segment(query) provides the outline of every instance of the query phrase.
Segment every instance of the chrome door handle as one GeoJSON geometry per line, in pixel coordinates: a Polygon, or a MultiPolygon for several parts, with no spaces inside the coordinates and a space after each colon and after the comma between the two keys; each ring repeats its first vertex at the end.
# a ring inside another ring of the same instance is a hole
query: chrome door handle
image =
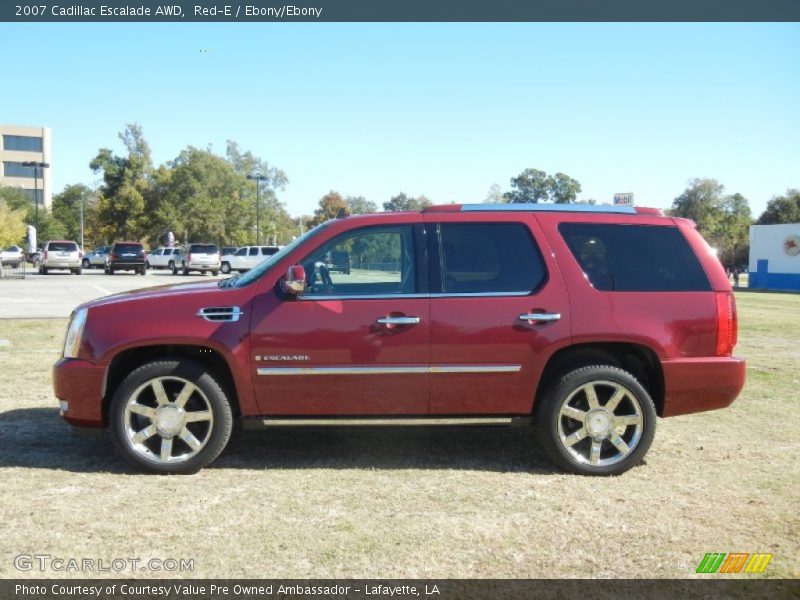
{"type": "Polygon", "coordinates": [[[420,323],[420,318],[411,316],[397,316],[395,317],[382,317],[377,320],[378,323],[384,325],[414,325],[420,323]]]}
{"type": "Polygon", "coordinates": [[[562,314],[558,313],[527,313],[519,315],[519,320],[523,321],[532,322],[552,322],[560,320],[562,314]]]}

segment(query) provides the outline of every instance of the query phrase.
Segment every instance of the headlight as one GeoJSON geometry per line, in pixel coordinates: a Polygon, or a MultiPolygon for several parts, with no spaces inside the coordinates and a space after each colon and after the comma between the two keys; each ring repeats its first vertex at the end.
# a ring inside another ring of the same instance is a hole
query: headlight
{"type": "Polygon", "coordinates": [[[65,341],[63,355],[66,358],[77,358],[79,352],[88,312],[88,308],[80,308],[73,315],[68,329],[65,341]]]}

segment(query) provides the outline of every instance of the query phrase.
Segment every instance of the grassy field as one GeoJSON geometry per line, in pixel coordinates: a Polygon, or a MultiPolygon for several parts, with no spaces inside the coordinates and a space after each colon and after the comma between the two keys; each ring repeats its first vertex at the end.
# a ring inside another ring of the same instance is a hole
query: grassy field
{"type": "MultiPolygon", "coordinates": [[[[20,553],[110,560],[117,557],[195,559],[194,577],[691,577],[706,552],[770,552],[775,554],[763,577],[800,577],[800,440],[797,413],[800,372],[800,296],[796,295],[739,292],[740,340],[736,353],[748,358],[748,383],[740,399],[726,410],[661,420],[646,463],[617,478],[587,478],[555,472],[525,430],[439,429],[287,429],[239,434],[213,466],[194,476],[162,477],[135,474],[115,455],[109,439],[75,438],[57,416],[49,374],[63,338],[65,321],[0,321],[0,389],[0,577],[42,576],[14,570],[14,557],[20,553]]],[[[133,576],[171,576],[144,571],[133,576]]]]}

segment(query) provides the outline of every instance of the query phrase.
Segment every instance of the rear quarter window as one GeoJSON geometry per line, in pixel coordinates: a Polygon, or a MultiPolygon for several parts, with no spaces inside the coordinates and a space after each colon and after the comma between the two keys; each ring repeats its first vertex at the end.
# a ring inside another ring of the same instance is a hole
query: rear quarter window
{"type": "Polygon", "coordinates": [[[594,289],[606,291],[711,291],[710,282],[698,259],[679,229],[672,226],[613,224],[563,223],[557,228],[594,289]]]}

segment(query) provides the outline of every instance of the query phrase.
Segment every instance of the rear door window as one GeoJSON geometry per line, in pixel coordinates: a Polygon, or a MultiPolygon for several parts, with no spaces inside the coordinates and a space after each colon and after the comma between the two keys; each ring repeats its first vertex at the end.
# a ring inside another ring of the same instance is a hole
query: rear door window
{"type": "Polygon", "coordinates": [[[709,291],[711,287],[707,276],[695,254],[678,228],[670,226],[645,225],[563,223],[559,227],[559,231],[582,269],[587,279],[595,289],[606,291],[709,291]]]}
{"type": "Polygon", "coordinates": [[[545,268],[539,251],[527,227],[519,223],[442,223],[440,227],[442,290],[444,294],[514,294],[529,293],[539,287],[545,278],[545,268]]]}

